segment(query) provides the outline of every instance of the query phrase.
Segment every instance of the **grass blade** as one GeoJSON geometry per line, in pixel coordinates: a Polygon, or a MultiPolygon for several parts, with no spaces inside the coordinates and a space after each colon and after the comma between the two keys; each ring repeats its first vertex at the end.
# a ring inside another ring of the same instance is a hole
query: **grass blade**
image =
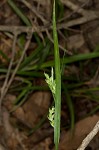
{"type": "Polygon", "coordinates": [[[54,137],[55,149],[58,150],[58,147],[60,135],[60,119],[61,103],[61,76],[60,63],[59,48],[58,43],[58,39],[56,27],[56,21],[55,6],[55,0],[54,0],[53,11],[53,31],[54,45],[54,49],[55,65],[55,77],[56,85],[55,100],[55,118],[54,122],[55,120],[54,131],[54,137]]]}
{"type": "MultiPolygon", "coordinates": [[[[99,52],[90,52],[92,53],[80,54],[79,54],[67,57],[64,57],[64,61],[62,58],[61,60],[61,64],[69,64],[79,61],[87,60],[95,58],[98,58],[99,56],[99,52]]],[[[53,67],[55,62],[54,61],[54,60],[50,61],[49,61],[42,64],[41,68],[52,67],[53,67]]]]}
{"type": "Polygon", "coordinates": [[[72,104],[71,96],[70,96],[67,88],[63,82],[62,84],[63,88],[65,93],[67,105],[68,105],[70,115],[71,123],[71,131],[75,130],[74,129],[75,118],[74,111],[73,102],[72,104]]]}
{"type": "MultiPolygon", "coordinates": [[[[20,18],[23,22],[25,24],[28,26],[32,26],[31,22],[29,20],[19,8],[18,8],[13,0],[8,0],[8,3],[10,6],[20,18]]],[[[40,39],[38,35],[36,34],[38,33],[34,33],[34,36],[38,44],[40,44],[40,39]]]]}
{"type": "Polygon", "coordinates": [[[15,1],[9,0],[8,1],[8,3],[16,13],[27,26],[31,26],[31,24],[29,20],[27,18],[20,10],[16,5],[14,2],[15,1]]]}

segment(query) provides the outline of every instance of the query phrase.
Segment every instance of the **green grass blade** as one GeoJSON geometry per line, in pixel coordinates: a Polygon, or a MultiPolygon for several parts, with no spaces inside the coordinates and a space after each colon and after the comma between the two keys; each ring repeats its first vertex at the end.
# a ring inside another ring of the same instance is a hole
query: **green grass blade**
{"type": "Polygon", "coordinates": [[[29,20],[27,18],[20,10],[16,5],[13,0],[8,0],[8,3],[16,13],[27,26],[31,26],[31,24],[29,20]]]}
{"type": "Polygon", "coordinates": [[[73,132],[75,120],[74,109],[72,101],[68,91],[67,86],[63,85],[65,84],[63,82],[62,84],[66,97],[66,101],[69,109],[71,122],[71,129],[73,132]]]}
{"type": "MultiPolygon", "coordinates": [[[[8,0],[8,3],[15,12],[20,18],[23,22],[25,24],[28,26],[32,26],[31,22],[29,20],[23,13],[16,5],[13,0],[8,0]]],[[[34,33],[34,36],[38,44],[40,44],[40,39],[38,35],[36,34],[38,33],[34,33]]]]}
{"type": "Polygon", "coordinates": [[[43,49],[43,44],[41,44],[36,48],[38,49],[34,49],[36,50],[32,52],[30,56],[26,57],[25,59],[20,66],[20,70],[24,70],[25,66],[26,67],[32,62],[39,52],[40,51],[43,49]]]}
{"type": "Polygon", "coordinates": [[[39,57],[40,58],[37,65],[37,70],[40,69],[40,68],[42,64],[43,63],[44,63],[49,54],[51,45],[50,42],[47,42],[45,47],[43,48],[39,57]]]}
{"type": "Polygon", "coordinates": [[[64,7],[60,0],[58,0],[58,5],[57,3],[58,7],[57,5],[58,9],[57,7],[58,11],[58,20],[62,18],[64,14],[64,7]]]}
{"type": "MultiPolygon", "coordinates": [[[[62,58],[61,60],[61,64],[69,64],[79,61],[81,61],[89,59],[98,58],[99,56],[99,52],[90,52],[92,53],[83,54],[73,55],[75,56],[64,57],[64,61],[62,58]]],[[[41,68],[53,67],[55,62],[54,61],[54,60],[50,61],[49,61],[42,64],[41,68]]]]}
{"type": "Polygon", "coordinates": [[[56,85],[55,100],[55,118],[54,133],[54,137],[55,149],[58,150],[58,147],[60,135],[60,119],[61,103],[61,76],[60,63],[59,48],[58,43],[58,39],[56,25],[56,21],[55,6],[55,0],[54,0],[53,11],[53,31],[54,45],[55,65],[55,77],[56,85]]]}
{"type": "Polygon", "coordinates": [[[22,98],[20,102],[16,105],[13,105],[15,106],[11,109],[10,113],[14,112],[14,111],[20,107],[27,99],[29,92],[27,90],[27,94],[26,92],[23,98],[22,98]]]}
{"type": "MultiPolygon", "coordinates": [[[[70,64],[76,62],[87,60],[95,58],[98,58],[99,56],[99,52],[90,52],[92,53],[83,54],[73,55],[75,56],[64,57],[64,59],[62,58],[61,57],[60,61],[62,65],[66,64],[70,64]]],[[[53,60],[45,62],[41,65],[40,69],[43,69],[49,67],[54,67],[55,61],[53,60]]],[[[37,65],[35,65],[33,66],[28,68],[28,70],[32,70],[37,69],[37,65]]]]}
{"type": "Polygon", "coordinates": [[[23,90],[18,96],[14,104],[16,105],[21,102],[23,97],[28,93],[29,89],[30,88],[27,88],[23,90]]]}

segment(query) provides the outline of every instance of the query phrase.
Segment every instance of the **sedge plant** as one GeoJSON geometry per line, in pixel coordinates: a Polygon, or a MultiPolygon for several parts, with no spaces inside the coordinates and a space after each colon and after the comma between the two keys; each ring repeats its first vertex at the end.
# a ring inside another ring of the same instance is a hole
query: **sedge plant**
{"type": "Polygon", "coordinates": [[[60,121],[61,105],[61,76],[60,61],[59,50],[58,39],[56,25],[56,16],[55,9],[56,1],[54,0],[53,9],[53,31],[54,47],[54,61],[55,59],[54,70],[52,67],[51,73],[51,77],[49,77],[49,75],[45,73],[46,81],[47,82],[50,89],[53,95],[54,100],[55,104],[55,106],[53,106],[50,110],[49,108],[49,113],[48,118],[50,122],[54,129],[54,138],[55,150],[58,150],[59,141],[60,137],[60,121]],[[54,77],[54,71],[55,73],[55,80],[54,77]]]}

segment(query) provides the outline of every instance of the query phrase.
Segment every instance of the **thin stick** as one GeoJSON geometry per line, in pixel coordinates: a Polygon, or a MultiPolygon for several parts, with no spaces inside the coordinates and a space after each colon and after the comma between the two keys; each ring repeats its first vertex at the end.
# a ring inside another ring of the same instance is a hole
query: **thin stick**
{"type": "Polygon", "coordinates": [[[8,150],[6,149],[5,149],[0,143],[0,150],[8,150]]]}
{"type": "Polygon", "coordinates": [[[90,142],[98,132],[99,130],[99,121],[98,121],[93,129],[87,136],[83,141],[81,145],[77,150],[85,150],[85,149],[88,145],[90,142]]]}
{"type": "Polygon", "coordinates": [[[25,0],[21,0],[21,2],[31,10],[40,20],[41,18],[41,20],[44,24],[47,23],[49,22],[45,19],[44,18],[42,15],[40,15],[39,11],[34,8],[29,2],[25,0]]]}
{"type": "MultiPolygon", "coordinates": [[[[14,78],[17,71],[18,70],[21,63],[23,59],[27,49],[28,49],[31,39],[32,35],[32,32],[26,44],[20,59],[13,73],[12,74],[10,79],[6,86],[6,87],[0,100],[0,101],[2,105],[2,101],[8,90],[14,78]]],[[[0,119],[1,122],[0,123],[2,123],[2,115],[0,119]]],[[[0,114],[1,116],[1,112],[0,114]]]]}
{"type": "MultiPolygon", "coordinates": [[[[5,31],[13,33],[16,31],[19,35],[20,34],[23,32],[27,33],[30,32],[32,33],[37,32],[46,32],[46,30],[52,30],[52,25],[53,24],[49,23],[43,26],[37,26],[36,28],[32,27],[18,26],[6,26],[0,25],[0,31],[5,31]]],[[[67,29],[68,31],[68,28],[73,26],[78,25],[94,20],[98,18],[97,14],[93,11],[86,11],[86,16],[81,17],[73,20],[71,20],[67,22],[64,21],[63,23],[58,23],[57,26],[57,30],[60,29],[67,29]]]]}
{"type": "Polygon", "coordinates": [[[27,49],[28,49],[31,39],[32,35],[28,40],[25,46],[24,50],[18,63],[11,77],[5,90],[5,94],[6,94],[14,78],[17,71],[18,70],[21,63],[23,59],[27,49]]]}
{"type": "MultiPolygon", "coordinates": [[[[15,47],[17,39],[17,35],[15,32],[14,37],[12,49],[12,55],[10,63],[8,69],[4,83],[1,89],[1,93],[0,102],[0,115],[3,114],[1,112],[2,112],[1,107],[3,99],[5,95],[5,90],[8,83],[9,78],[12,66],[14,61],[15,53],[15,47]]],[[[0,116],[0,123],[3,121],[1,121],[2,119],[1,118],[3,117],[0,116]]]]}
{"type": "Polygon", "coordinates": [[[8,26],[0,25],[0,31],[4,31],[3,32],[5,31],[13,33],[15,33],[15,31],[19,34],[24,33],[22,32],[29,33],[31,30],[32,34],[34,32],[36,32],[39,31],[37,32],[41,31],[45,31],[44,27],[39,28],[41,27],[39,25],[38,28],[35,29],[32,27],[18,26],[8,26]],[[36,29],[37,29],[37,30],[36,31],[36,29]]]}
{"type": "Polygon", "coordinates": [[[12,54],[10,63],[8,69],[4,83],[1,91],[1,98],[4,92],[4,90],[7,84],[10,74],[13,63],[15,55],[15,48],[17,37],[16,33],[14,36],[14,37],[12,49],[12,54]]]}
{"type": "Polygon", "coordinates": [[[21,63],[28,48],[31,41],[32,36],[32,32],[25,46],[24,50],[18,63],[10,79],[8,83],[7,89],[7,91],[12,82],[14,78],[17,71],[18,70],[21,63]]]}

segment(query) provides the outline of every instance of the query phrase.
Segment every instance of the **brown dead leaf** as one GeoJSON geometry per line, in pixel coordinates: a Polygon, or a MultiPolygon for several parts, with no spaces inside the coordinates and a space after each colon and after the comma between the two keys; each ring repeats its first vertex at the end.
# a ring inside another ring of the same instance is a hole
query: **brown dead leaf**
{"type": "Polygon", "coordinates": [[[99,116],[95,115],[94,116],[86,118],[78,122],[75,126],[75,131],[73,137],[71,135],[71,131],[65,132],[67,131],[63,131],[61,135],[61,141],[60,139],[59,149],[62,150],[76,150],[80,145],[83,140],[86,136],[93,128],[99,119],[99,116]]]}
{"type": "Polygon", "coordinates": [[[3,121],[4,131],[4,136],[5,138],[4,139],[5,143],[8,148],[8,149],[13,150],[15,150],[20,149],[18,150],[23,149],[21,148],[25,145],[22,143],[22,141],[24,138],[22,137],[24,137],[22,133],[21,132],[19,133],[17,129],[14,128],[10,122],[10,116],[8,111],[4,108],[3,109],[3,115],[2,113],[3,117],[3,121]]]}
{"type": "Polygon", "coordinates": [[[68,49],[77,53],[88,53],[89,51],[89,50],[85,42],[84,38],[82,34],[77,34],[70,36],[68,39],[67,45],[67,49],[68,49]]]}
{"type": "MultiPolygon", "coordinates": [[[[50,103],[51,94],[48,92],[37,92],[33,93],[30,97],[25,103],[23,103],[25,104],[15,110],[12,114],[20,121],[26,125],[26,126],[31,127],[35,126],[35,125],[42,116],[45,115],[45,114],[47,111],[49,107],[50,103]]],[[[14,95],[10,95],[10,94],[6,96],[4,104],[9,111],[11,111],[13,107],[13,104],[16,98],[14,95]]]]}
{"type": "Polygon", "coordinates": [[[67,48],[71,50],[74,49],[79,49],[84,43],[84,39],[82,35],[81,34],[78,34],[71,36],[68,38],[67,47],[67,48]]]}
{"type": "Polygon", "coordinates": [[[23,109],[25,113],[26,122],[27,122],[33,127],[37,122],[40,118],[42,116],[45,114],[49,107],[50,101],[51,96],[49,92],[35,92],[27,101],[23,106],[23,109]]]}

